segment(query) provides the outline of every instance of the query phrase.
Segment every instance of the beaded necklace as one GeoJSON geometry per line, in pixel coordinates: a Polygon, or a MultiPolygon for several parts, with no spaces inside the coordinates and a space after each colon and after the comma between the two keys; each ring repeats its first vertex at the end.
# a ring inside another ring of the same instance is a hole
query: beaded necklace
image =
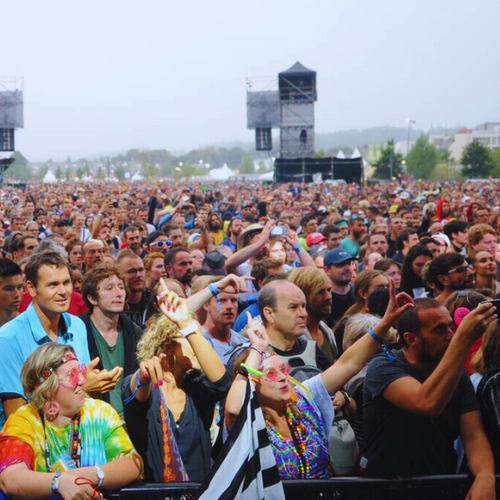
{"type": "MultiPolygon", "coordinates": [[[[74,415],[71,421],[70,436],[68,454],[78,469],[81,465],[81,454],[82,448],[80,430],[80,412],[74,415]]],[[[51,471],[50,458],[50,454],[45,423],[45,418],[42,412],[40,411],[40,415],[44,432],[45,448],[45,459],[47,472],[51,471]]]]}
{"type": "MultiPolygon", "coordinates": [[[[310,466],[306,454],[306,431],[305,424],[299,419],[297,419],[289,406],[287,406],[285,414],[287,423],[291,433],[294,445],[292,449],[298,459],[301,478],[304,479],[310,477],[310,466]]],[[[266,424],[273,429],[279,439],[284,441],[283,436],[277,428],[266,419],[266,424]]]]}

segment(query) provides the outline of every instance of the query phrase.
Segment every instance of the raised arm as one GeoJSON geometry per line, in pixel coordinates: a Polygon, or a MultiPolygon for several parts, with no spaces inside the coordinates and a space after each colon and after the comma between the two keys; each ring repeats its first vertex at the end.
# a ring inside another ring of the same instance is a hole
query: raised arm
{"type": "MultiPolygon", "coordinates": [[[[229,274],[219,281],[214,283],[219,292],[224,292],[226,288],[232,287],[235,293],[243,293],[248,291],[245,280],[253,280],[253,277],[239,277],[234,274],[229,274]]],[[[187,304],[190,311],[196,313],[213,295],[210,289],[208,287],[201,290],[187,299],[187,304]]]]}
{"type": "Polygon", "coordinates": [[[394,405],[406,411],[426,416],[436,417],[440,414],[448,403],[454,392],[464,368],[467,355],[473,342],[482,335],[490,322],[496,318],[496,308],[490,303],[483,303],[465,317],[453,336],[443,357],[434,371],[423,383],[412,377],[404,377],[396,380],[387,387],[383,394],[385,398],[394,405]]]}
{"type": "MultiPolygon", "coordinates": [[[[227,428],[231,430],[242,408],[248,379],[247,377],[239,373],[237,373],[226,398],[225,409],[225,423],[227,428]]],[[[265,352],[268,346],[269,340],[264,326],[252,318],[248,312],[248,326],[247,331],[248,337],[252,345],[258,349],[251,349],[244,363],[249,367],[258,370],[262,361],[262,357],[258,350],[265,352]]]]}
{"type": "Polygon", "coordinates": [[[385,314],[380,323],[373,328],[374,337],[369,332],[343,353],[336,363],[322,373],[321,377],[329,393],[332,394],[343,387],[347,382],[363,368],[378,351],[381,344],[376,338],[385,339],[388,334],[390,329],[396,322],[403,313],[414,305],[412,298],[407,293],[401,293],[396,295],[394,284],[391,279],[390,290],[390,300],[385,314]]]}
{"type": "Polygon", "coordinates": [[[163,290],[158,297],[158,302],[160,309],[163,314],[177,325],[183,336],[187,338],[197,358],[204,373],[211,382],[215,382],[221,379],[226,371],[225,367],[219,357],[204,336],[200,325],[192,316],[188,308],[187,301],[181,298],[174,293],[168,290],[163,280],[161,280],[163,290]]]}
{"type": "Polygon", "coordinates": [[[270,235],[272,230],[276,225],[276,221],[270,220],[266,222],[263,230],[260,235],[258,241],[250,245],[239,250],[229,257],[226,262],[226,269],[228,273],[234,273],[237,267],[248,260],[260,249],[269,242],[270,235]]]}

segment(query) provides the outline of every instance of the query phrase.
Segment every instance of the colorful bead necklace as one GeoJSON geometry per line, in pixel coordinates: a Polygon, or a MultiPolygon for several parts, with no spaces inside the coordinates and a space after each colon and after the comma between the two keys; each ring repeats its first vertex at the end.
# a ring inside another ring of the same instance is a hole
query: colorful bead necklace
{"type": "MultiPolygon", "coordinates": [[[[304,424],[300,419],[296,418],[290,407],[287,406],[285,414],[287,423],[291,433],[294,445],[292,448],[299,461],[299,467],[301,478],[304,479],[310,477],[310,466],[306,454],[306,428],[304,424]]],[[[280,440],[284,440],[283,436],[277,428],[266,419],[266,424],[271,428],[272,428],[280,440]]]]}
{"type": "MultiPolygon", "coordinates": [[[[69,445],[68,454],[78,469],[81,465],[81,454],[82,448],[80,430],[80,413],[76,413],[72,418],[71,423],[69,445]]],[[[47,470],[47,472],[51,471],[50,458],[50,453],[46,431],[45,422],[45,418],[42,412],[40,411],[40,415],[44,432],[45,444],[45,459],[47,470]]]]}

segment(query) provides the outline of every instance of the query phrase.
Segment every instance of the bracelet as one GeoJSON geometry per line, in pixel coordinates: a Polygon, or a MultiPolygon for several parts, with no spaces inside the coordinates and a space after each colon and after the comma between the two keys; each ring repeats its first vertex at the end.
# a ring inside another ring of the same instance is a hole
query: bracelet
{"type": "Polygon", "coordinates": [[[62,472],[55,472],[51,482],[51,490],[54,494],[58,494],[59,493],[58,488],[59,488],[59,484],[61,473],[62,472]]]}
{"type": "Polygon", "coordinates": [[[349,406],[351,402],[351,399],[348,393],[344,390],[340,390],[340,391],[343,396],[345,400],[345,402],[341,409],[343,409],[349,406]]]}
{"type": "Polygon", "coordinates": [[[96,490],[99,490],[101,488],[104,481],[105,477],[104,471],[98,466],[94,466],[98,480],[98,482],[96,486],[95,487],[96,490]]]}
{"type": "Polygon", "coordinates": [[[264,362],[265,359],[271,356],[270,355],[270,354],[266,352],[261,350],[255,346],[251,344],[250,349],[256,350],[254,351],[258,352],[261,356],[261,362],[259,366],[259,370],[261,370],[263,366],[264,362]]]}
{"type": "Polygon", "coordinates": [[[188,326],[182,329],[180,329],[180,332],[183,337],[186,337],[194,333],[198,330],[198,324],[196,321],[192,321],[188,326]]]}
{"type": "Polygon", "coordinates": [[[292,245],[292,249],[297,253],[298,253],[299,256],[303,255],[304,251],[300,242],[298,242],[292,245]]]}
{"type": "Polygon", "coordinates": [[[133,394],[127,398],[123,400],[124,405],[125,404],[129,404],[136,396],[138,392],[140,387],[144,387],[150,385],[151,381],[150,379],[146,382],[142,383],[140,380],[139,375],[139,370],[137,370],[136,373],[136,377],[137,385],[135,390],[133,394]]]}
{"type": "Polygon", "coordinates": [[[395,358],[390,351],[384,339],[379,336],[375,333],[371,327],[370,327],[368,331],[368,334],[376,341],[380,343],[383,351],[389,360],[391,362],[395,361],[395,358]]]}
{"type": "Polygon", "coordinates": [[[220,312],[222,308],[222,303],[219,297],[220,292],[216,283],[212,283],[208,285],[208,289],[209,289],[213,297],[215,297],[217,301],[217,312],[220,312]]]}

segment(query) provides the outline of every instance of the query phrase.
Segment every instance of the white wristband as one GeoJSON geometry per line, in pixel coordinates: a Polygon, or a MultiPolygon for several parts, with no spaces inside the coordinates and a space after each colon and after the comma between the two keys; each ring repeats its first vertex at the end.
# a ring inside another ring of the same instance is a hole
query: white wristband
{"type": "Polygon", "coordinates": [[[195,321],[194,321],[191,323],[186,327],[182,329],[180,329],[180,332],[183,337],[186,337],[194,333],[198,330],[198,323],[195,321]]]}
{"type": "Polygon", "coordinates": [[[101,487],[104,481],[105,477],[105,475],[101,468],[98,466],[94,466],[98,480],[98,482],[96,486],[96,490],[99,490],[101,487]]]}

